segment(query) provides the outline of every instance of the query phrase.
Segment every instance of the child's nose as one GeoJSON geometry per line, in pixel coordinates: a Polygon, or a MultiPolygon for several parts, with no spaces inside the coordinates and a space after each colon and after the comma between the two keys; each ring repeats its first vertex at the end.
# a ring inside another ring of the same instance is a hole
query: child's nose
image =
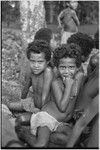
{"type": "Polygon", "coordinates": [[[38,62],[36,62],[35,65],[35,67],[38,67],[38,62]]]}
{"type": "Polygon", "coordinates": [[[65,70],[65,73],[68,73],[69,71],[69,69],[67,67],[65,70]]]}

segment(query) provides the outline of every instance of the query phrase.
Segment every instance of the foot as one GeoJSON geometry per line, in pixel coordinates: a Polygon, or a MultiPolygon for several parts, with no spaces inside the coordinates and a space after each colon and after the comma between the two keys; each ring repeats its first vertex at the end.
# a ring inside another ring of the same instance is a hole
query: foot
{"type": "Polygon", "coordinates": [[[19,125],[18,124],[15,128],[17,134],[20,140],[26,143],[32,147],[34,147],[34,145],[36,138],[33,134],[32,136],[30,129],[24,126],[19,125]]]}

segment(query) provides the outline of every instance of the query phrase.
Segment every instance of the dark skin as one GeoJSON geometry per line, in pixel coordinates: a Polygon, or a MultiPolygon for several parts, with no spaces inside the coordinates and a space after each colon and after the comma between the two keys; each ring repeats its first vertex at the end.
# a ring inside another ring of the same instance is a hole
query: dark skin
{"type": "MultiPolygon", "coordinates": [[[[82,108],[84,109],[84,113],[83,114],[76,123],[74,127],[73,128],[72,134],[71,135],[68,141],[67,147],[73,147],[79,138],[82,133],[82,132],[85,128],[96,115],[98,114],[99,110],[98,105],[99,107],[99,86],[98,82],[99,84],[98,71],[99,71],[98,66],[98,56],[97,54],[92,57],[91,56],[90,63],[88,69],[88,79],[84,86],[83,90],[82,91],[81,97],[79,97],[79,101],[77,102],[76,109],[82,109],[82,108]]],[[[97,136],[96,137],[98,131],[98,129],[96,130],[92,129],[94,130],[93,132],[94,134],[90,136],[92,143],[90,144],[89,142],[89,145],[87,144],[88,147],[92,145],[92,146],[97,145],[98,141],[97,136]],[[95,136],[96,138],[94,143],[93,141],[93,137],[91,136],[95,136]]],[[[95,126],[98,122],[98,119],[97,117],[95,124],[95,126]]]]}
{"type": "MultiPolygon", "coordinates": [[[[46,104],[42,109],[42,111],[44,111],[48,113],[56,119],[58,120],[56,121],[66,121],[66,117],[67,118],[67,122],[71,117],[72,112],[75,102],[75,100],[70,99],[71,94],[73,94],[74,90],[71,89],[74,89],[74,79],[70,78],[65,78],[64,81],[64,88],[62,85],[62,80],[61,77],[58,83],[58,80],[54,80],[52,83],[52,88],[53,96],[55,96],[55,101],[51,101],[46,104]],[[65,106],[66,104],[66,108],[65,106]]],[[[35,138],[35,142],[32,142],[29,138],[25,137],[25,140],[29,140],[27,142],[33,147],[43,147],[47,146],[47,145],[49,138],[51,132],[48,127],[40,127],[38,130],[38,137],[33,136],[33,141],[34,141],[35,138]]],[[[79,88],[78,86],[80,86],[79,84],[82,79],[83,74],[79,74],[81,73],[77,74],[79,80],[78,80],[77,90],[79,88]]],[[[73,67],[74,61],[73,63],[73,59],[66,59],[68,60],[67,63],[70,62],[69,64],[73,67]]],[[[71,69],[71,73],[74,73],[75,75],[76,70],[76,66],[74,69],[71,69]]],[[[30,120],[31,114],[29,114],[28,118],[28,122],[30,120]]],[[[31,136],[31,133],[29,133],[28,136],[31,136]]],[[[68,67],[70,66],[66,64],[66,67],[68,67]]],[[[73,97],[73,99],[75,98],[77,97],[73,97]]],[[[66,72],[65,70],[64,72],[66,72]]],[[[70,73],[69,74],[70,76],[70,73]]]]}
{"type": "Polygon", "coordinates": [[[86,108],[82,116],[81,118],[80,116],[80,118],[76,123],[74,127],[71,135],[68,141],[67,140],[67,144],[68,142],[67,147],[73,147],[78,139],[82,132],[88,124],[95,116],[98,112],[99,108],[98,109],[99,101],[99,96],[98,95],[93,99],[92,100],[92,101],[90,105],[86,108]]]}
{"type": "MultiPolygon", "coordinates": [[[[37,54],[33,53],[30,56],[30,68],[31,66],[30,72],[26,73],[25,82],[25,83],[24,87],[22,91],[22,95],[21,97],[22,99],[26,99],[27,97],[27,95],[29,91],[30,86],[32,86],[33,90],[33,91],[34,98],[33,96],[34,103],[33,101],[34,105],[34,110],[32,110],[32,112],[39,111],[42,107],[42,106],[48,102],[49,94],[51,83],[53,77],[53,73],[50,67],[47,66],[48,62],[46,61],[44,53],[37,54]]],[[[9,107],[10,110],[23,111],[24,111],[24,108],[22,103],[20,102],[15,102],[17,103],[13,102],[15,103],[9,103],[8,107],[9,107]]],[[[29,105],[27,101],[27,104],[24,105],[29,105]]],[[[28,102],[28,99],[27,100],[28,102]]]]}

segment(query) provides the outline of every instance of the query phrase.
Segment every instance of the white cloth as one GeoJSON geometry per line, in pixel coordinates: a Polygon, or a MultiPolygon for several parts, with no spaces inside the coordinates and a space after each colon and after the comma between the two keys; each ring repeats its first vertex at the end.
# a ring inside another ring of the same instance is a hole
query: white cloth
{"type": "Polygon", "coordinates": [[[47,126],[51,131],[55,131],[59,125],[62,125],[62,122],[58,122],[55,118],[48,114],[47,112],[41,111],[41,112],[36,113],[38,114],[32,114],[31,121],[30,119],[31,129],[31,133],[35,135],[36,135],[37,129],[37,127],[42,127],[47,126]]]}
{"type": "Polygon", "coordinates": [[[67,41],[69,37],[72,37],[70,36],[76,33],[77,32],[71,33],[73,32],[69,32],[63,31],[61,39],[61,44],[67,44],[67,41]]]}

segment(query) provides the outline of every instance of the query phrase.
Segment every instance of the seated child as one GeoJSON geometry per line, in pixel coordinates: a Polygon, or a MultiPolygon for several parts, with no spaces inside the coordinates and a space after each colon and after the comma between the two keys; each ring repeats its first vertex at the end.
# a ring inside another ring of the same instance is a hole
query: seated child
{"type": "Polygon", "coordinates": [[[34,40],[41,40],[45,41],[50,45],[51,49],[51,59],[49,64],[52,68],[53,66],[52,58],[54,49],[57,47],[57,40],[56,42],[55,37],[51,29],[47,28],[42,28],[38,30],[35,35],[34,40]]]}
{"type": "Polygon", "coordinates": [[[57,48],[54,52],[54,56],[53,57],[54,63],[57,68],[59,72],[59,76],[54,78],[52,82],[51,95],[51,101],[50,101],[42,107],[42,111],[35,114],[33,113],[31,117],[30,115],[31,133],[26,134],[25,136],[25,131],[23,134],[24,140],[33,147],[43,147],[47,146],[49,139],[50,133],[55,131],[58,127],[69,123],[65,123],[69,121],[72,115],[74,107],[76,100],[77,95],[79,91],[80,85],[81,87],[81,82],[83,78],[83,74],[82,72],[78,72],[79,68],[81,65],[81,51],[79,46],[75,44],[70,44],[68,45],[61,45],[63,46],[57,48]],[[32,139],[32,134],[35,135],[32,139]],[[38,127],[38,131],[37,129],[38,127]]]}
{"type": "Polygon", "coordinates": [[[50,67],[48,67],[48,64],[50,60],[51,56],[51,50],[49,44],[44,41],[42,41],[36,40],[28,45],[27,52],[27,57],[29,61],[30,67],[30,72],[27,72],[25,80],[26,80],[24,87],[22,91],[22,95],[21,98],[22,98],[20,102],[12,102],[8,104],[9,109],[12,110],[22,111],[24,110],[30,112],[39,111],[43,106],[45,104],[50,100],[50,92],[49,92],[52,79],[53,76],[52,71],[50,67]],[[30,87],[31,85],[33,89],[33,97],[31,98],[26,98],[30,87]]]}
{"type": "Polygon", "coordinates": [[[67,44],[72,43],[74,43],[80,46],[81,47],[82,55],[82,60],[83,64],[82,62],[82,68],[80,69],[83,69],[85,75],[87,75],[87,68],[89,63],[90,57],[90,55],[94,47],[94,41],[89,35],[79,32],[75,34],[70,37],[67,42],[69,43],[67,44]]]}
{"type": "Polygon", "coordinates": [[[88,124],[89,129],[89,133],[84,133],[88,135],[86,135],[83,141],[83,145],[85,143],[86,146],[89,147],[95,147],[95,148],[99,146],[98,141],[98,118],[99,120],[98,114],[99,110],[98,106],[99,98],[99,59],[98,54],[96,54],[90,58],[90,61],[88,69],[88,75],[81,92],[80,93],[75,107],[74,116],[73,116],[76,121],[75,125],[73,129],[72,135],[70,137],[67,144],[67,147],[73,147],[79,138],[83,131],[86,127],[88,124]],[[90,132],[91,130],[91,134],[90,132]]]}

